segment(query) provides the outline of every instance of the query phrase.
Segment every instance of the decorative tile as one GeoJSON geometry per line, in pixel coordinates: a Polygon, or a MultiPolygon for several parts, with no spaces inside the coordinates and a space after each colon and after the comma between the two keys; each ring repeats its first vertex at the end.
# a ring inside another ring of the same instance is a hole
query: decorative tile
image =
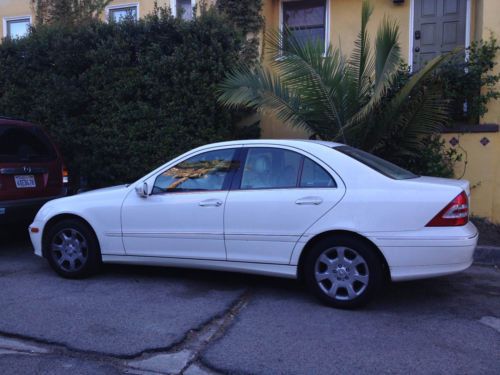
{"type": "Polygon", "coordinates": [[[459,141],[456,137],[452,137],[449,141],[449,142],[454,148],[458,143],[459,145],[459,141]]]}
{"type": "Polygon", "coordinates": [[[490,143],[490,141],[487,137],[483,137],[480,141],[480,143],[484,146],[485,146],[490,143]]]}

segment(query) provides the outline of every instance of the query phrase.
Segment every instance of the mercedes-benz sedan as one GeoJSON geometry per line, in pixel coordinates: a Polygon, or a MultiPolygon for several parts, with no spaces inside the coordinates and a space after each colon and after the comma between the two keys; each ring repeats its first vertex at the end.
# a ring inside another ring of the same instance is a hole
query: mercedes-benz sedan
{"type": "Polygon", "coordinates": [[[94,273],[102,262],[198,268],[243,272],[303,279],[313,293],[326,303],[336,307],[354,307],[366,303],[387,278],[397,281],[439,276],[462,271],[470,266],[478,237],[476,228],[468,220],[469,182],[462,180],[421,177],[365,152],[337,143],[298,140],[250,140],[207,145],[188,152],[161,166],[132,185],[108,188],[51,201],[42,207],[29,229],[36,255],[45,257],[56,272],[65,277],[78,278],[94,273]]]}

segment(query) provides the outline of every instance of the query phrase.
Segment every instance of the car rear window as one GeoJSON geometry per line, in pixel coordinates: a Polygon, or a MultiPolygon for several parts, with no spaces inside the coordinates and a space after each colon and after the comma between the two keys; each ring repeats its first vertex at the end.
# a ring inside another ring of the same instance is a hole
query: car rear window
{"type": "Polygon", "coordinates": [[[364,151],[348,146],[338,146],[333,148],[334,149],[364,164],[374,170],[388,177],[393,179],[398,180],[410,179],[420,177],[411,172],[385,160],[364,151]]]}
{"type": "Polygon", "coordinates": [[[0,126],[0,162],[42,162],[54,160],[57,155],[50,141],[40,128],[33,126],[16,126],[9,125],[5,126],[0,126]]]}

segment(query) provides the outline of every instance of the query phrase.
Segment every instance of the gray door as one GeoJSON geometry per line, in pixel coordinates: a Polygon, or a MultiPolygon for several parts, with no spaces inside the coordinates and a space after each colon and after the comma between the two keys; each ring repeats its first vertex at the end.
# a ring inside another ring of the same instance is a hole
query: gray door
{"type": "Polygon", "coordinates": [[[456,47],[465,45],[466,15],[466,6],[467,0],[415,0],[414,34],[413,69],[418,70],[428,61],[440,54],[452,51],[456,47]]]}

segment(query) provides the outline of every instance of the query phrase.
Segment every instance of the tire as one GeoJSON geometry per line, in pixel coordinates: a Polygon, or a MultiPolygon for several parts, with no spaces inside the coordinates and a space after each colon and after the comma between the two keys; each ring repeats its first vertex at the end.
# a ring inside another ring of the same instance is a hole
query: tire
{"type": "Polygon", "coordinates": [[[304,259],[303,269],[305,281],[309,290],[313,292],[323,303],[336,308],[352,309],[366,305],[374,296],[382,284],[383,280],[383,265],[373,248],[360,239],[346,235],[339,235],[334,237],[322,239],[314,245],[304,259]]]}
{"type": "Polygon", "coordinates": [[[45,256],[53,270],[61,276],[67,278],[82,278],[90,275],[98,271],[101,264],[101,255],[97,239],[92,229],[85,223],[76,219],[67,219],[59,222],[49,228],[44,241],[45,256]]]}

